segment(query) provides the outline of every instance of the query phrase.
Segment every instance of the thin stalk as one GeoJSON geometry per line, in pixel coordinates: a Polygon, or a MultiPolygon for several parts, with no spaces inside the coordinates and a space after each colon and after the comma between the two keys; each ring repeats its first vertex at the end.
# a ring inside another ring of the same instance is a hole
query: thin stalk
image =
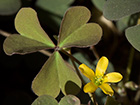
{"type": "Polygon", "coordinates": [[[79,64],[79,65],[82,64],[82,63],[70,54],[65,51],[66,50],[61,49],[60,51],[64,53],[64,54],[68,56],[73,60],[79,64]]]}
{"type": "Polygon", "coordinates": [[[0,30],[0,34],[6,37],[10,36],[11,34],[2,30],[0,30]]]}
{"type": "Polygon", "coordinates": [[[96,59],[99,60],[100,56],[99,58],[99,55],[96,50],[94,46],[91,46],[90,49],[93,53],[96,59]]]}
{"type": "Polygon", "coordinates": [[[94,104],[94,105],[98,105],[95,97],[95,93],[88,93],[91,99],[94,104]]]}
{"type": "Polygon", "coordinates": [[[76,66],[76,65],[73,59],[70,58],[75,69],[77,74],[81,80],[84,86],[86,84],[83,79],[77,67],[76,66]]]}
{"type": "Polygon", "coordinates": [[[131,46],[130,53],[128,61],[128,64],[126,70],[126,82],[129,81],[130,76],[132,68],[132,66],[134,55],[135,49],[132,47],[131,46]]]}
{"type": "Polygon", "coordinates": [[[44,50],[39,50],[39,52],[47,56],[51,56],[53,54],[51,52],[44,50]]]}

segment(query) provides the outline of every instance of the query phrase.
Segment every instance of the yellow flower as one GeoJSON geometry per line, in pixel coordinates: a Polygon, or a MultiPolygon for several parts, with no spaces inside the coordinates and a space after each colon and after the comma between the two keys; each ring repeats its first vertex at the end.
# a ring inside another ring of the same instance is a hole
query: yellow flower
{"type": "Polygon", "coordinates": [[[123,78],[121,74],[116,72],[109,73],[105,75],[106,70],[109,62],[107,58],[103,56],[104,57],[101,57],[97,64],[95,74],[94,71],[84,64],[82,64],[79,66],[79,70],[88,78],[89,78],[90,82],[85,85],[83,90],[84,90],[85,93],[94,93],[98,87],[101,88],[104,93],[110,95],[111,97],[114,93],[114,92],[110,86],[109,87],[109,83],[114,83],[118,82],[123,78]]]}

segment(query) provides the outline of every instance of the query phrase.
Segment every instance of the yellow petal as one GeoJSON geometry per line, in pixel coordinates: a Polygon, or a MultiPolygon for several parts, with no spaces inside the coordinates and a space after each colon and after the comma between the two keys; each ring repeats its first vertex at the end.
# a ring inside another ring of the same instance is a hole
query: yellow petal
{"type": "Polygon", "coordinates": [[[99,86],[105,94],[107,94],[111,96],[115,93],[114,92],[110,86],[108,85],[110,84],[104,83],[100,86],[99,86]]]}
{"type": "Polygon", "coordinates": [[[110,73],[109,73],[105,75],[103,83],[104,82],[113,82],[111,83],[119,82],[123,77],[120,73],[114,72],[110,73]]]}
{"type": "Polygon", "coordinates": [[[87,93],[94,93],[98,87],[92,82],[87,83],[84,87],[84,92],[87,93]]]}
{"type": "Polygon", "coordinates": [[[102,75],[103,76],[107,68],[109,62],[107,58],[104,56],[100,58],[97,64],[96,69],[96,75],[102,75]]]}
{"type": "Polygon", "coordinates": [[[82,64],[79,66],[79,70],[88,78],[92,81],[94,78],[94,71],[84,64],[82,64]]]}

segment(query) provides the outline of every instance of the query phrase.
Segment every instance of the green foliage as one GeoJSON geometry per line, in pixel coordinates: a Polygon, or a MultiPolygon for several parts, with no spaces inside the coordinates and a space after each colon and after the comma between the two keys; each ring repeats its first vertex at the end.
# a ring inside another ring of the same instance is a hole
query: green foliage
{"type": "Polygon", "coordinates": [[[45,44],[41,42],[34,40],[31,39],[17,34],[14,34],[12,35],[5,39],[7,40],[4,41],[4,45],[3,45],[5,53],[8,55],[11,55],[16,53],[17,54],[22,54],[29,53],[44,49],[48,48],[49,47],[45,44]]]}
{"type": "Polygon", "coordinates": [[[80,105],[80,100],[76,97],[72,95],[68,95],[62,98],[59,103],[52,97],[47,95],[43,95],[39,97],[30,105],[80,105]]]}
{"type": "Polygon", "coordinates": [[[30,105],[58,105],[57,101],[51,96],[47,95],[43,95],[39,97],[30,105]]]}
{"type": "Polygon", "coordinates": [[[140,42],[139,44],[140,38],[140,25],[136,25],[136,26],[131,27],[127,29],[126,28],[125,34],[126,32],[126,37],[127,39],[133,47],[139,51],[140,51],[140,42]]]}
{"type": "Polygon", "coordinates": [[[58,32],[59,27],[61,23],[61,20],[65,12],[74,1],[75,0],[37,0],[35,4],[36,7],[39,7],[40,11],[38,11],[40,18],[43,23],[47,24],[47,27],[52,28],[50,29],[54,29],[53,30],[58,32]]]}
{"type": "Polygon", "coordinates": [[[92,0],[92,1],[97,8],[101,11],[103,11],[105,2],[107,1],[105,0],[92,0]]]}
{"type": "Polygon", "coordinates": [[[35,40],[42,43],[47,44],[45,45],[49,47],[47,48],[54,48],[55,46],[51,40],[45,32],[40,25],[39,20],[38,22],[37,14],[33,9],[29,8],[22,8],[18,13],[15,19],[15,27],[16,29],[21,35],[33,40],[35,40]]]}
{"type": "MultiPolygon", "coordinates": [[[[13,34],[6,38],[3,45],[4,50],[7,55],[20,54],[26,54],[43,50],[53,49],[54,51],[49,58],[42,67],[40,71],[34,79],[32,83],[32,89],[35,94],[39,96],[31,105],[80,105],[80,101],[77,97],[68,94],[77,94],[80,90],[82,84],[79,78],[82,78],[84,84],[88,83],[89,79],[82,74],[76,73],[73,67],[63,59],[60,52],[61,52],[67,55],[75,62],[77,62],[76,67],[78,68],[80,63],[84,63],[95,71],[95,66],[98,60],[93,61],[92,56],[90,59],[90,51],[87,55],[87,49],[82,50],[84,53],[79,52],[72,55],[68,54],[71,49],[71,47],[89,47],[97,44],[100,40],[102,36],[102,29],[97,23],[100,23],[104,31],[105,35],[102,41],[95,51],[95,55],[99,50],[99,56],[102,56],[102,54],[108,54],[109,58],[113,63],[118,64],[113,67],[112,62],[110,62],[106,72],[111,72],[115,71],[116,70],[120,70],[122,74],[126,72],[126,77],[120,84],[116,85],[111,85],[117,94],[118,97],[110,97],[106,99],[106,95],[98,88],[95,92],[95,96],[98,104],[112,105],[119,105],[115,98],[122,102],[122,104],[126,105],[131,101],[137,103],[139,100],[138,92],[139,88],[139,84],[137,84],[136,77],[129,81],[130,73],[132,77],[134,74],[130,72],[137,72],[137,68],[131,67],[133,62],[134,52],[130,51],[130,56],[128,57],[126,53],[128,52],[127,45],[130,44],[121,45],[124,44],[124,39],[123,35],[125,30],[126,37],[132,46],[140,52],[140,18],[137,23],[137,19],[139,16],[138,12],[140,12],[140,0],[34,0],[0,0],[0,12],[1,18],[0,22],[4,23],[4,27],[0,28],[0,33],[2,35],[1,29],[5,30],[5,26],[8,26],[6,30],[11,30],[11,34],[16,29],[19,34],[13,34]],[[55,34],[55,39],[57,44],[56,46],[45,31],[55,34]],[[15,19],[15,29],[10,27],[14,14],[19,10],[15,19]],[[84,5],[91,9],[96,9],[92,11],[92,15],[86,7],[82,6],[76,6],[69,8],[69,7],[75,5],[84,5]],[[47,25],[47,30],[43,30],[39,22],[40,18],[42,26],[47,25]],[[104,19],[103,15],[110,20],[118,20],[113,22],[109,21],[109,22],[104,19]],[[36,11],[29,7],[34,7],[38,13],[39,19],[38,19],[36,11]],[[88,21],[96,21],[96,23],[92,23],[88,23],[88,21]],[[128,63],[128,66],[125,70],[124,67],[126,67],[126,63],[128,63]],[[136,95],[130,94],[135,91],[136,95]],[[132,91],[128,94],[126,92],[130,90],[132,91]],[[129,59],[128,62],[123,62],[127,59],[129,59]],[[61,95],[65,96],[60,100],[61,95]],[[58,26],[60,26],[59,33],[58,32],[58,26]],[[57,99],[61,101],[58,104],[57,99]],[[109,44],[104,44],[105,41],[109,44]],[[123,57],[121,59],[117,57],[123,57]],[[114,67],[118,67],[115,70],[114,67]],[[126,98],[128,96],[130,100],[126,98]],[[113,39],[111,42],[110,38],[113,39]],[[123,53],[120,54],[121,50],[123,53]],[[91,3],[90,5],[87,3],[91,3]],[[131,69],[135,69],[134,71],[131,69]],[[126,91],[125,89],[129,89],[126,91]]],[[[9,94],[8,90],[8,97],[4,100],[3,104],[30,104],[31,100],[29,95],[24,93],[15,93],[9,94]],[[16,98],[18,101],[15,102],[16,98]],[[22,103],[20,102],[25,101],[22,103]]],[[[16,59],[16,62],[12,62],[6,58],[0,62],[0,64],[4,62],[8,64],[9,69],[9,61],[12,68],[16,66],[21,63],[19,59],[16,59]]],[[[39,64],[43,57],[40,60],[40,57],[38,63],[35,59],[33,62],[34,56],[30,60],[26,55],[27,59],[23,62],[28,62],[28,66],[33,65],[35,69],[34,62],[34,61],[39,64]]],[[[80,96],[81,100],[84,104],[91,104],[86,101],[90,98],[81,92],[78,96],[80,96]]],[[[17,80],[17,75],[14,71],[13,73],[17,80]]],[[[9,86],[4,90],[10,89],[9,86]]],[[[20,78],[22,82],[22,77],[20,74],[20,78]]],[[[140,57],[136,54],[137,59],[140,57]]],[[[9,79],[11,77],[8,75],[9,79]]]]}
{"type": "Polygon", "coordinates": [[[17,12],[21,6],[21,0],[0,0],[0,15],[11,15],[17,12]],[[15,6],[15,4],[16,4],[16,5],[15,6]]]}
{"type": "Polygon", "coordinates": [[[104,7],[104,11],[103,12],[105,17],[110,20],[117,20],[125,16],[127,16],[135,13],[140,12],[140,0],[107,0],[104,7]]]}
{"type": "Polygon", "coordinates": [[[61,20],[65,12],[73,2],[75,0],[37,0],[35,4],[35,6],[40,8],[40,9],[44,11],[44,13],[41,12],[43,11],[39,11],[39,14],[41,18],[41,21],[44,21],[42,22],[47,24],[47,27],[49,27],[55,31],[58,31],[58,29],[61,23],[61,20]]]}
{"type": "Polygon", "coordinates": [[[63,15],[68,8],[69,6],[74,0],[38,0],[36,3],[37,6],[43,8],[45,10],[57,15],[62,16],[63,16],[63,15]]]}
{"type": "Polygon", "coordinates": [[[122,31],[127,28],[129,29],[125,30],[126,37],[133,47],[139,51],[140,51],[140,47],[138,46],[140,46],[139,42],[140,38],[139,36],[140,32],[139,30],[139,26],[136,26],[128,28],[128,27],[136,24],[136,19],[130,16],[130,15],[140,12],[140,0],[108,0],[105,4],[105,8],[103,12],[105,17],[110,20],[120,20],[117,23],[117,25],[118,29],[122,31]],[[135,21],[132,21],[133,20],[135,21]]]}
{"type": "Polygon", "coordinates": [[[11,55],[15,53],[22,54],[33,52],[44,49],[52,48],[56,47],[55,46],[51,40],[45,32],[41,27],[38,20],[36,13],[33,9],[29,8],[22,8],[18,13],[15,19],[15,24],[16,30],[21,34],[19,35],[13,35],[7,38],[4,43],[4,49],[6,54],[11,55]]]}
{"type": "Polygon", "coordinates": [[[72,95],[68,95],[64,97],[63,97],[59,103],[59,105],[80,105],[80,100],[76,97],[72,95]]]}
{"type": "Polygon", "coordinates": [[[58,46],[61,48],[62,47],[75,47],[73,46],[80,47],[87,47],[93,45],[94,45],[99,42],[100,39],[102,35],[102,30],[99,25],[94,23],[90,23],[86,24],[89,19],[91,15],[90,16],[90,12],[87,8],[83,7],[80,7],[80,6],[78,7],[74,7],[69,9],[66,13],[63,19],[60,30],[59,38],[58,42],[59,42],[58,46]]]}
{"type": "MultiPolygon", "coordinates": [[[[44,65],[41,70],[33,81],[32,86],[33,91],[39,96],[46,94],[50,95],[54,97],[57,97],[60,91],[60,88],[64,95],[69,94],[76,94],[81,86],[81,82],[77,75],[76,74],[72,69],[71,67],[67,65],[61,56],[58,51],[55,51],[52,55],[44,65]]],[[[38,50],[51,48],[55,48],[55,46],[51,40],[45,32],[41,27],[38,20],[36,12],[33,9],[29,8],[22,8],[18,13],[15,19],[15,24],[16,30],[21,34],[19,35],[13,35],[7,38],[6,39],[4,43],[4,49],[6,53],[10,55],[16,53],[22,54],[27,53],[33,52],[38,50]]],[[[61,50],[62,47],[78,46],[82,47],[86,46],[90,46],[96,44],[100,39],[102,35],[102,31],[99,25],[98,25],[94,23],[86,24],[90,17],[90,12],[87,8],[80,6],[76,7],[74,7],[69,9],[66,13],[63,20],[60,30],[60,34],[58,38],[59,44],[58,42],[58,46],[56,49],[57,50],[61,50]],[[76,38],[72,38],[75,37],[76,35],[76,38]],[[97,34],[92,34],[95,33],[97,34]]]]}
{"type": "Polygon", "coordinates": [[[123,31],[127,28],[129,27],[129,21],[131,18],[131,16],[128,16],[124,17],[120,19],[116,22],[116,25],[119,31],[123,31]]]}
{"type": "Polygon", "coordinates": [[[44,95],[42,94],[47,94],[52,96],[56,98],[59,93],[60,89],[65,95],[68,94],[76,94],[81,86],[81,82],[77,75],[76,74],[71,67],[67,65],[65,61],[64,61],[59,53],[60,52],[55,52],[48,60],[44,65],[41,70],[38,74],[34,80],[32,84],[32,88],[35,93],[39,96],[44,95]]]}

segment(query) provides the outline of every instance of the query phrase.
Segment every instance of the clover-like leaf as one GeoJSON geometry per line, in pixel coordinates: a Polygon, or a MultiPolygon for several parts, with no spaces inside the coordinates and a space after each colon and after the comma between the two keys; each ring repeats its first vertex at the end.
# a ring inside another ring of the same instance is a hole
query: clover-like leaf
{"type": "Polygon", "coordinates": [[[9,15],[13,14],[17,12],[21,6],[21,0],[0,0],[0,15],[9,15]]]}
{"type": "Polygon", "coordinates": [[[45,32],[41,27],[39,22],[37,16],[36,12],[33,9],[29,8],[22,8],[18,13],[15,19],[15,24],[16,30],[22,35],[12,35],[5,40],[4,45],[4,50],[6,54],[10,55],[16,53],[23,54],[31,52],[34,52],[38,50],[54,48],[55,46],[54,44],[45,32]]]}
{"type": "Polygon", "coordinates": [[[47,11],[52,12],[52,13],[57,15],[62,16],[66,10],[67,10],[69,6],[74,0],[38,0],[36,3],[36,5],[42,8],[47,11]]]}
{"type": "Polygon", "coordinates": [[[140,12],[140,0],[107,0],[107,2],[105,4],[103,13],[106,18],[110,20],[117,20],[125,16],[127,16],[135,13],[140,12]]]}
{"type": "Polygon", "coordinates": [[[58,105],[58,103],[54,97],[47,95],[43,95],[39,97],[30,105],[58,105]]]}
{"type": "Polygon", "coordinates": [[[59,105],[80,105],[80,101],[76,96],[70,95],[68,95],[64,97],[60,100],[59,105]]]}
{"type": "Polygon", "coordinates": [[[73,69],[68,66],[63,59],[59,53],[59,52],[55,51],[52,55],[44,65],[41,70],[38,74],[33,81],[32,86],[32,88],[35,94],[39,95],[37,96],[43,95],[45,94],[50,95],[54,97],[57,97],[61,88],[61,91],[65,94],[76,94],[79,90],[80,85],[81,87],[81,82],[79,78],[75,72],[74,73],[73,69]]]}
{"type": "Polygon", "coordinates": [[[136,26],[131,27],[125,30],[126,37],[127,39],[133,47],[139,51],[140,51],[140,25],[136,25],[136,26]]]}
{"type": "Polygon", "coordinates": [[[81,6],[76,6],[78,7],[73,7],[68,10],[65,15],[62,21],[62,23],[60,29],[59,38],[58,43],[59,41],[58,45],[60,48],[69,47],[87,47],[93,45],[94,45],[99,42],[100,39],[102,35],[102,30],[100,26],[98,24],[94,23],[90,23],[86,24],[89,20],[91,15],[89,10],[85,7],[81,6]]]}

